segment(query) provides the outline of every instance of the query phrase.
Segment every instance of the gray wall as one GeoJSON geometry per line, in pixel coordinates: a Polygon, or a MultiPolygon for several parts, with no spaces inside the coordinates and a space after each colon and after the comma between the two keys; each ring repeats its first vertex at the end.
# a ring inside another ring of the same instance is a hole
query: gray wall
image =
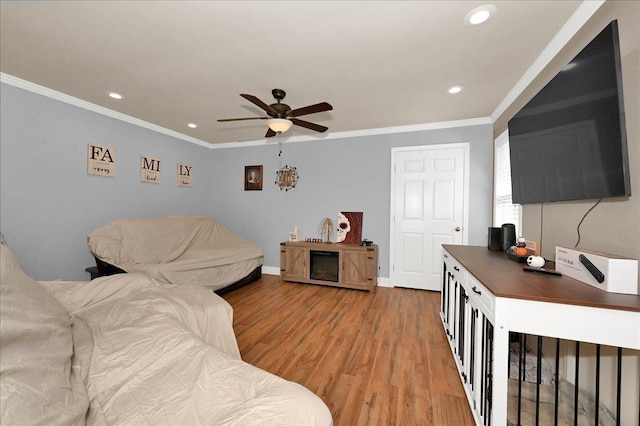
{"type": "Polygon", "coordinates": [[[209,149],[192,144],[2,83],[0,91],[0,229],[24,270],[35,279],[84,280],[90,278],[83,268],[96,265],[87,248],[86,237],[89,231],[116,218],[209,213],[211,169],[208,161],[209,149]],[[116,178],[87,175],[87,146],[88,142],[115,147],[117,151],[116,178]],[[140,182],[140,155],[147,155],[161,160],[162,182],[158,184],[140,182]],[[194,168],[194,187],[177,187],[176,180],[176,162],[191,164],[194,168]]]}
{"type": "Polygon", "coordinates": [[[391,147],[470,142],[469,244],[486,245],[486,232],[491,220],[492,156],[492,126],[488,124],[466,127],[339,139],[282,144],[282,156],[278,157],[279,143],[258,147],[214,149],[211,164],[214,169],[212,214],[234,232],[251,238],[262,245],[265,252],[265,265],[279,267],[279,242],[286,241],[289,233],[296,225],[304,238],[318,238],[318,225],[325,216],[335,221],[339,211],[363,211],[363,236],[379,245],[380,277],[389,278],[391,147]],[[244,191],[240,177],[244,165],[263,164],[265,177],[263,191],[244,191]],[[280,191],[275,184],[275,170],[284,165],[294,165],[301,177],[296,188],[288,192],[280,191]]]}
{"type": "Polygon", "coordinates": [[[279,243],[285,240],[294,226],[298,226],[304,237],[316,237],[318,224],[324,216],[335,219],[339,210],[364,212],[363,236],[380,245],[380,277],[389,277],[390,188],[391,147],[470,142],[469,244],[485,245],[491,210],[492,160],[492,128],[490,124],[447,129],[282,144],[283,154],[278,157],[279,143],[241,148],[208,149],[120,121],[2,83],[1,89],[0,178],[0,229],[26,272],[37,279],[88,279],[84,267],[94,264],[86,245],[86,235],[94,228],[113,219],[128,217],[154,217],[171,214],[200,214],[212,216],[231,231],[262,245],[265,252],[265,266],[279,269],[279,243]],[[86,171],[86,151],[88,142],[115,147],[118,153],[116,178],[89,176],[86,171]],[[158,185],[139,182],[139,155],[148,155],[163,161],[162,183],[158,185]],[[298,186],[289,192],[281,192],[274,183],[276,169],[285,164],[296,165],[301,176],[298,186]],[[245,165],[263,164],[265,179],[262,191],[244,191],[242,178],[245,165]],[[175,169],[177,161],[194,166],[194,187],[177,187],[175,169]]]}

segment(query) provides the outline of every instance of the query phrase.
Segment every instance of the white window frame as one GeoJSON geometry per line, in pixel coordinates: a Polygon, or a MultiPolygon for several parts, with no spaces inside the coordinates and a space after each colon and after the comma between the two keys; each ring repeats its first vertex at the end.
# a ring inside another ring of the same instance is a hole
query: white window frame
{"type": "Polygon", "coordinates": [[[509,139],[508,130],[506,130],[496,138],[494,142],[494,162],[493,219],[493,226],[499,227],[504,223],[513,223],[516,227],[516,231],[519,237],[522,233],[522,205],[512,203],[511,177],[509,149],[509,139]]]}

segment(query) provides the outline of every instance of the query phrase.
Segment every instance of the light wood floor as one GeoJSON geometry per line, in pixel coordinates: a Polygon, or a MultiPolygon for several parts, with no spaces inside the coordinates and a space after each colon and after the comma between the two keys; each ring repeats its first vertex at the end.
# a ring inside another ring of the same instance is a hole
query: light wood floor
{"type": "Polygon", "coordinates": [[[281,282],[277,276],[264,275],[260,280],[223,296],[234,307],[234,326],[242,356],[246,362],[307,387],[325,401],[332,413],[335,425],[474,425],[473,419],[439,318],[439,293],[406,289],[379,287],[376,293],[311,285],[281,282]]]}

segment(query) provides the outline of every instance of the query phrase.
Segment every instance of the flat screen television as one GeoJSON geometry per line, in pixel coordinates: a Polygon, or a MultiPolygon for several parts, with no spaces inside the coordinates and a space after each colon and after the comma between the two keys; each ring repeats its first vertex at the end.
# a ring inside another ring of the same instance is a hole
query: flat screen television
{"type": "Polygon", "coordinates": [[[521,204],[631,196],[627,141],[625,123],[619,42],[617,21],[613,21],[593,40],[521,110],[508,122],[512,189],[512,202],[521,204]]]}

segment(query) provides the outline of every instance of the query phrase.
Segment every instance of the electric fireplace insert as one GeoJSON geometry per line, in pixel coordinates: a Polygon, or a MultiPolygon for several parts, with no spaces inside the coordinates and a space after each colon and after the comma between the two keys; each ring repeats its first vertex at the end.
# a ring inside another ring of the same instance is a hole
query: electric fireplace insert
{"type": "Polygon", "coordinates": [[[339,280],[339,252],[320,251],[312,250],[310,252],[310,278],[312,279],[325,281],[338,282],[339,280]]]}

